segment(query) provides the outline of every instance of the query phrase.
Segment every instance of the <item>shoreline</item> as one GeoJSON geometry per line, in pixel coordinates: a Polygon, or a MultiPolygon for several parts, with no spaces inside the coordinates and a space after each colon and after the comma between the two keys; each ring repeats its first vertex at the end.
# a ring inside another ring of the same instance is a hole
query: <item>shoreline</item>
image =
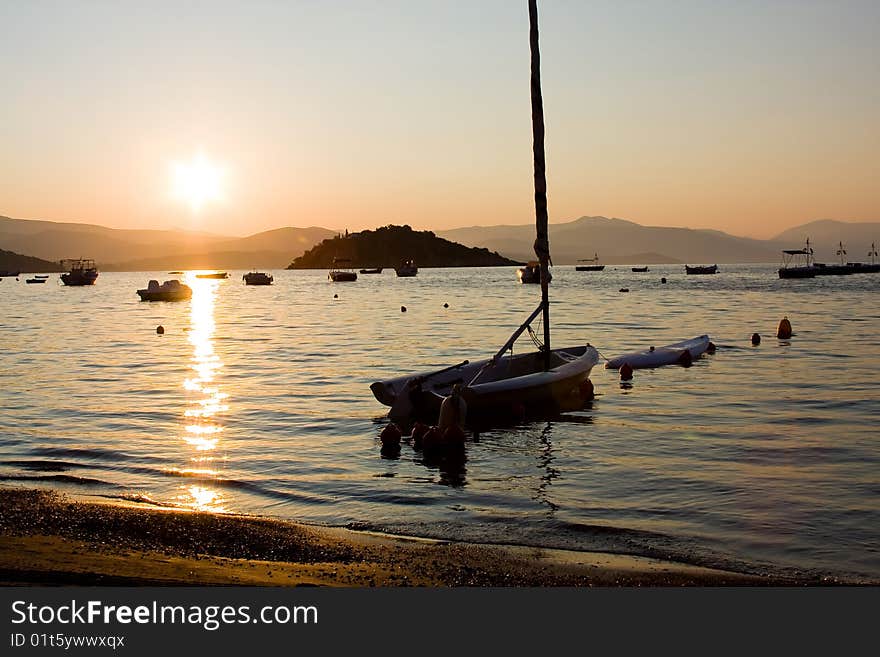
{"type": "Polygon", "coordinates": [[[803,586],[821,582],[751,575],[638,556],[527,547],[464,543],[313,526],[256,516],[208,513],[135,504],[75,500],[61,493],[41,489],[0,487],[0,582],[4,585],[231,585],[262,586],[437,587],[680,586],[803,586]]]}

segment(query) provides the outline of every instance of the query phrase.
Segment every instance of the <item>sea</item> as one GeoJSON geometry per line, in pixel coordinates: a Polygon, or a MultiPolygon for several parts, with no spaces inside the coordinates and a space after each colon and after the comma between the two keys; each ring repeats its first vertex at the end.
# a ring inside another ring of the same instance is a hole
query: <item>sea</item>
{"type": "MultiPolygon", "coordinates": [[[[687,366],[637,370],[629,383],[600,365],[591,374],[597,397],[578,411],[468,433],[464,454],[427,456],[405,441],[399,453],[383,454],[379,438],[389,410],[371,396],[371,382],[493,355],[540,301],[540,286],[518,284],[515,267],[422,269],[415,278],[398,278],[392,269],[347,283],[331,283],[325,271],[273,271],[274,286],[246,286],[238,270],[225,280],[198,279],[190,272],[180,277],[194,289],[191,301],[142,303],[135,292],[150,280],[175,278],[165,272],[101,273],[94,287],[64,288],[55,275],[39,286],[9,277],[0,281],[0,485],[52,488],[66,493],[224,513],[255,514],[313,524],[448,540],[641,555],[743,572],[828,582],[880,582],[880,273],[780,281],[774,264],[720,265],[716,275],[687,276],[682,265],[653,265],[643,274],[615,264],[600,272],[576,272],[573,266],[555,266],[550,287],[552,347],[591,343],[606,358],[707,334],[718,349],[687,366]],[[790,339],[777,339],[776,327],[787,316],[795,332],[790,339]]],[[[535,350],[526,337],[516,344],[516,352],[535,350]]]]}

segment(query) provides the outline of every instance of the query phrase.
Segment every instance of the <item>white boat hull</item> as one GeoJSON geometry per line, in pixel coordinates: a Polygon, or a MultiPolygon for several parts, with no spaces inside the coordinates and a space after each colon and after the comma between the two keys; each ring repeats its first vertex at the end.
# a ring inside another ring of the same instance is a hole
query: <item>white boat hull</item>
{"type": "Polygon", "coordinates": [[[610,359],[605,365],[606,369],[618,369],[626,364],[635,369],[651,368],[680,363],[684,351],[689,351],[691,359],[695,359],[702,355],[708,348],[710,340],[708,335],[703,335],[695,338],[664,346],[637,352],[633,352],[610,359]]]}
{"type": "Polygon", "coordinates": [[[377,401],[393,407],[401,395],[409,394],[414,416],[436,413],[444,397],[450,394],[453,384],[460,383],[464,388],[462,395],[467,403],[469,416],[496,410],[508,411],[521,405],[524,413],[532,409],[551,407],[558,409],[582,405],[580,386],[587,380],[592,369],[599,362],[599,354],[593,346],[588,345],[552,350],[552,369],[544,371],[542,366],[543,354],[537,352],[503,357],[494,365],[490,365],[490,359],[455,367],[441,373],[422,372],[373,383],[370,387],[377,401]],[[422,381],[416,392],[407,392],[410,381],[422,381]]]}

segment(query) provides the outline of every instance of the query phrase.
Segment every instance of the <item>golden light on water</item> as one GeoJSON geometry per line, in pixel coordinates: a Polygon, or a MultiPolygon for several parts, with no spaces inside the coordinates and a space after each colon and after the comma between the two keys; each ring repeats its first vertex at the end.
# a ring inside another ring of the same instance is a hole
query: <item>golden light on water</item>
{"type": "Polygon", "coordinates": [[[214,317],[214,312],[217,289],[220,284],[218,280],[196,278],[196,272],[187,272],[184,282],[192,288],[189,341],[192,346],[191,373],[183,382],[183,387],[187,394],[189,407],[185,410],[182,440],[188,452],[190,462],[198,467],[185,468],[179,472],[185,476],[205,479],[198,485],[184,485],[178,498],[181,503],[201,511],[225,512],[227,500],[221,490],[210,487],[210,481],[220,474],[211,466],[217,459],[216,453],[220,450],[223,427],[219,419],[229,408],[225,401],[228,395],[220,390],[217,379],[223,363],[214,349],[213,338],[216,327],[214,317]]]}

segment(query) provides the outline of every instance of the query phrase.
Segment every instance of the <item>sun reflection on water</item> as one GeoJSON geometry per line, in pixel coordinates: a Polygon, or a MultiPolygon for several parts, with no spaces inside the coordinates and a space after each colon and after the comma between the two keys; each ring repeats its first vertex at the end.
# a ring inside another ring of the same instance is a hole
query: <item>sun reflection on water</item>
{"type": "Polygon", "coordinates": [[[210,279],[198,279],[195,272],[187,272],[184,282],[192,288],[190,327],[188,338],[194,350],[190,365],[192,372],[183,382],[183,388],[188,392],[188,407],[184,414],[186,420],[182,441],[189,449],[189,460],[192,466],[179,471],[182,475],[204,479],[198,485],[190,484],[182,486],[178,501],[185,505],[201,511],[223,512],[228,510],[228,500],[223,492],[211,486],[211,481],[220,475],[212,465],[217,461],[223,428],[220,418],[229,408],[225,401],[229,395],[221,392],[216,380],[223,365],[219,355],[215,353],[213,339],[216,326],[214,318],[215,302],[219,281],[210,279]]]}

